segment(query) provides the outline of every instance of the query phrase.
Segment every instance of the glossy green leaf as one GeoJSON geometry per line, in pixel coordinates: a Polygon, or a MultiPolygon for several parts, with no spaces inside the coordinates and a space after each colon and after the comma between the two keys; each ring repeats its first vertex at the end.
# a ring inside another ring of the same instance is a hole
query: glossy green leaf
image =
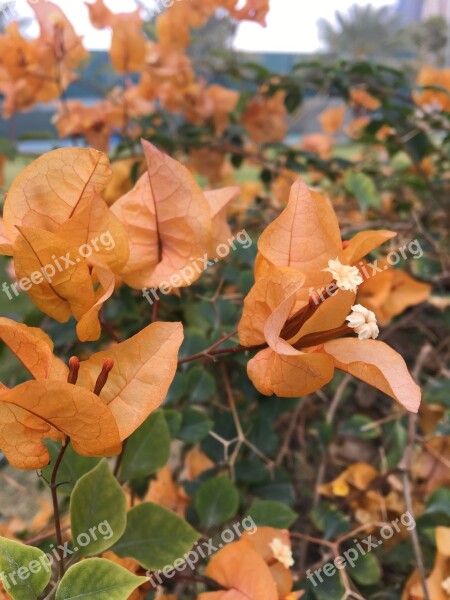
{"type": "Polygon", "coordinates": [[[170,450],[170,434],[167,422],[162,411],[156,411],[148,417],[145,421],[130,437],[127,442],[120,471],[120,480],[127,481],[133,479],[143,478],[154,473],[166,464],[169,458],[170,450]]]}
{"type": "Polygon", "coordinates": [[[126,498],[124,492],[109,468],[107,461],[103,459],[93,470],[83,476],[76,485],[71,496],[70,509],[74,550],[79,552],[83,556],[92,556],[108,549],[122,536],[126,526],[126,498]]]}
{"type": "Polygon", "coordinates": [[[144,567],[148,569],[157,570],[171,564],[190,550],[195,542],[199,538],[199,534],[180,516],[168,509],[155,503],[145,502],[131,509],[128,514],[127,525],[125,532],[122,537],[112,549],[118,555],[122,557],[131,557],[135,559],[144,567]]]}
{"type": "Polygon", "coordinates": [[[258,526],[264,526],[285,529],[289,528],[298,518],[298,514],[296,513],[287,506],[279,502],[267,500],[256,500],[251,506],[247,512],[253,519],[258,526]]]}
{"type": "Polygon", "coordinates": [[[200,441],[207,436],[209,432],[213,427],[213,423],[206,414],[194,409],[187,409],[182,411],[182,421],[181,426],[177,434],[177,438],[185,442],[194,443],[200,441]]]}
{"type": "Polygon", "coordinates": [[[203,484],[199,489],[195,497],[195,507],[198,514],[203,525],[208,529],[216,525],[223,523],[234,516],[237,512],[239,505],[239,494],[237,489],[231,481],[225,476],[210,479],[203,484]]]}
{"type": "Polygon", "coordinates": [[[132,592],[141,585],[147,582],[147,578],[134,575],[129,571],[108,560],[95,558],[80,562],[69,568],[61,581],[56,594],[56,600],[127,600],[132,592]]]}
{"type": "Polygon", "coordinates": [[[0,577],[7,592],[15,600],[36,600],[45,589],[50,581],[51,575],[51,568],[49,560],[45,554],[37,548],[4,538],[0,536],[0,577]]]}

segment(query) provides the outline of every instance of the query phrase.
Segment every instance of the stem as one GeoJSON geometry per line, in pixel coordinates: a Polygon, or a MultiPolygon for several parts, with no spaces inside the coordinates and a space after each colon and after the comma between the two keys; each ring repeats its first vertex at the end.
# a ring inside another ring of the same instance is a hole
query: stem
{"type": "Polygon", "coordinates": [[[61,546],[63,545],[61,524],[59,506],[57,492],[58,485],[56,481],[59,468],[63,459],[65,453],[71,440],[67,437],[64,442],[59,453],[53,468],[50,482],[50,486],[53,506],[56,537],[58,545],[57,551],[59,560],[58,562],[60,579],[62,578],[65,572],[63,552],[61,546]]]}
{"type": "MultiPolygon", "coordinates": [[[[54,536],[56,536],[56,530],[49,532],[40,534],[32,538],[26,540],[23,542],[27,545],[35,545],[42,541],[46,540],[54,536]]],[[[67,527],[61,528],[61,533],[68,531],[70,528],[68,525],[67,527]]]]}
{"type": "Polygon", "coordinates": [[[249,351],[254,351],[266,348],[268,344],[262,344],[258,346],[239,346],[232,348],[228,348],[216,350],[208,351],[208,349],[199,353],[183,358],[178,361],[178,365],[179,365],[196,360],[208,358],[215,360],[214,357],[220,355],[237,353],[249,351]]]}
{"type": "MultiPolygon", "coordinates": [[[[399,465],[401,472],[403,487],[403,493],[406,509],[414,519],[415,516],[413,505],[411,483],[411,472],[418,419],[418,415],[414,413],[410,413],[408,417],[408,437],[403,457],[399,465]]],[[[421,585],[425,600],[431,600],[426,577],[426,571],[419,539],[417,529],[415,528],[410,531],[411,539],[420,579],[421,585]]],[[[414,379],[418,382],[421,369],[432,349],[433,348],[427,343],[422,349],[418,357],[412,374],[414,379]]]]}
{"type": "Polygon", "coordinates": [[[159,304],[159,299],[157,299],[154,303],[152,309],[152,317],[151,322],[154,323],[158,320],[159,304]]]}
{"type": "Polygon", "coordinates": [[[119,473],[122,462],[126,447],[128,439],[124,440],[120,454],[117,456],[116,463],[114,469],[113,474],[117,479],[119,473]]]}

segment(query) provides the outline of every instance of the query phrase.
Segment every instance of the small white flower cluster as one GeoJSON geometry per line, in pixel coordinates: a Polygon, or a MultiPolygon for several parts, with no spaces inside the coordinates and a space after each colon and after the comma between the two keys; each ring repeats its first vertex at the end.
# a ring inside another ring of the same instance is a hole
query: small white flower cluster
{"type": "Polygon", "coordinates": [[[450,595],[450,577],[449,577],[441,583],[442,588],[446,594],[450,595]]]}
{"type": "Polygon", "coordinates": [[[353,328],[355,332],[360,340],[375,339],[378,337],[379,331],[375,314],[360,304],[352,306],[352,313],[346,317],[349,327],[353,328]]]}
{"type": "Polygon", "coordinates": [[[294,560],[292,554],[291,548],[286,544],[279,538],[274,538],[269,545],[272,551],[274,558],[284,565],[287,569],[294,565],[294,560]]]}
{"type": "MultiPolygon", "coordinates": [[[[360,340],[375,339],[379,336],[379,331],[375,314],[360,304],[352,306],[352,311],[350,315],[345,318],[349,326],[357,333],[360,340]]],[[[339,289],[356,293],[359,284],[363,283],[363,279],[357,267],[344,265],[337,259],[328,261],[328,268],[322,270],[331,273],[339,289]]]]}
{"type": "Polygon", "coordinates": [[[337,257],[335,260],[328,260],[328,268],[323,269],[324,272],[330,272],[336,282],[337,288],[347,291],[351,291],[356,293],[358,285],[363,284],[363,279],[357,267],[353,266],[343,265],[337,257]]]}

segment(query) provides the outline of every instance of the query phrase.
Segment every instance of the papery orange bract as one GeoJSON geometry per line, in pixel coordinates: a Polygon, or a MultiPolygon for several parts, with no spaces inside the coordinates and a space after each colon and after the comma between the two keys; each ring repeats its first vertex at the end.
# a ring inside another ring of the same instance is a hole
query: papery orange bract
{"type": "Polygon", "coordinates": [[[80,454],[101,456],[112,447],[117,448],[120,444],[119,432],[114,417],[106,405],[90,391],[64,382],[46,381],[29,381],[9,390],[3,389],[0,394],[0,447],[12,465],[17,468],[28,469],[37,469],[46,466],[50,459],[48,450],[43,443],[43,439],[48,438],[60,440],[62,434],[70,437],[74,448],[80,454]]]}
{"type": "Polygon", "coordinates": [[[100,195],[112,175],[106,155],[92,149],[68,148],[46,153],[30,165],[15,179],[7,195],[4,210],[4,224],[5,234],[13,244],[3,244],[0,250],[13,255],[15,272],[18,278],[26,283],[24,287],[35,304],[45,313],[63,323],[73,314],[78,322],[77,332],[82,341],[99,339],[100,331],[98,313],[103,303],[114,292],[115,274],[119,274],[128,261],[129,249],[124,227],[110,210],[100,195]]]}
{"type": "Polygon", "coordinates": [[[112,31],[112,40],[110,50],[110,56],[113,67],[120,73],[127,73],[141,70],[145,64],[146,40],[142,31],[142,21],[139,8],[133,12],[127,13],[112,13],[104,4],[102,0],[96,0],[94,4],[85,3],[88,7],[91,21],[94,26],[100,29],[107,27],[111,27],[112,31]]]}
{"type": "Polygon", "coordinates": [[[133,186],[133,174],[142,175],[145,165],[142,157],[138,156],[130,158],[122,159],[112,162],[111,164],[112,172],[112,177],[108,185],[102,195],[108,205],[112,205],[116,200],[131,190],[133,186]]]}
{"type": "Polygon", "coordinates": [[[345,104],[340,106],[327,108],[319,115],[318,119],[321,125],[324,132],[331,135],[334,134],[342,127],[345,115],[346,109],[345,104]]]}
{"type": "Polygon", "coordinates": [[[363,133],[365,129],[371,121],[370,117],[366,115],[363,115],[358,117],[351,121],[345,129],[346,135],[353,139],[359,139],[363,133]]]}
{"type": "Polygon", "coordinates": [[[328,496],[334,496],[347,497],[352,490],[363,490],[367,489],[370,483],[379,476],[379,472],[370,464],[361,462],[355,462],[338,476],[336,479],[328,483],[319,485],[318,490],[320,494],[328,496]]]}
{"type": "Polygon", "coordinates": [[[179,163],[146,141],[142,141],[148,171],[141,176],[135,187],[112,206],[113,213],[125,224],[130,242],[130,259],[122,274],[125,282],[133,288],[155,288],[168,283],[174,288],[185,287],[199,278],[201,274],[192,265],[193,261],[213,256],[215,252],[215,244],[219,241],[226,243],[229,230],[225,223],[225,208],[237,195],[239,188],[224,188],[209,196],[205,194],[187,169],[179,163]],[[179,275],[189,268],[189,278],[179,275]]]}
{"type": "Polygon", "coordinates": [[[0,340],[5,343],[12,352],[36,380],[45,380],[53,378],[64,380],[67,378],[68,370],[67,366],[58,358],[53,355],[53,343],[49,336],[39,328],[31,327],[4,317],[0,319],[0,340]]]}
{"type": "Polygon", "coordinates": [[[18,175],[9,189],[4,208],[5,229],[8,236],[13,241],[18,234],[17,225],[38,227],[53,232],[80,209],[83,200],[92,199],[105,188],[111,177],[111,170],[108,158],[102,153],[94,149],[66,148],[45,153],[28,166],[18,175]]]}
{"type": "Polygon", "coordinates": [[[282,90],[272,96],[258,95],[251,99],[248,103],[241,119],[243,125],[255,143],[260,144],[281,141],[285,138],[287,131],[287,111],[284,102],[285,94],[282,90]]]}
{"type": "MultiPolygon", "coordinates": [[[[63,322],[67,321],[72,313],[78,320],[94,302],[94,293],[90,272],[86,262],[75,262],[66,269],[57,272],[50,282],[43,276],[38,284],[30,284],[30,288],[27,293],[39,309],[58,321],[63,322]]],[[[39,271],[47,265],[52,265],[53,256],[65,256],[67,251],[73,256],[77,255],[76,247],[66,244],[65,240],[48,231],[32,227],[19,227],[20,234],[16,239],[13,246],[15,271],[19,280],[27,278],[29,281],[32,274],[39,271]]]]}
{"type": "Polygon", "coordinates": [[[241,8],[237,9],[236,8],[231,11],[231,15],[235,18],[239,20],[248,20],[255,21],[265,27],[267,25],[266,20],[267,13],[269,12],[269,0],[247,0],[245,5],[241,8]]]}
{"type": "MultiPolygon", "coordinates": [[[[450,527],[438,526],[435,531],[436,543],[437,549],[433,568],[426,580],[429,597],[433,600],[448,600],[449,594],[448,592],[450,584],[450,527]]],[[[401,600],[424,600],[425,596],[419,571],[416,569],[409,578],[401,596],[401,600]]]]}
{"type": "Polygon", "coordinates": [[[401,356],[382,342],[349,338],[333,340],[334,331],[349,335],[351,331],[346,325],[346,318],[355,302],[356,292],[335,288],[326,298],[319,296],[332,281],[332,275],[327,271],[328,261],[337,259],[344,265],[353,265],[369,252],[395,235],[386,231],[374,231],[360,232],[343,248],[336,216],[328,199],[311,190],[299,180],[293,185],[288,205],[281,214],[261,235],[258,245],[259,252],[255,266],[255,284],[245,300],[243,314],[238,330],[241,344],[251,346],[268,344],[247,365],[248,374],[257,389],[263,394],[290,397],[301,396],[319,389],[332,379],[334,367],[348,372],[396,399],[409,410],[417,412],[420,402],[420,388],[414,383],[401,356]],[[283,335],[284,328],[296,314],[300,324],[292,330],[292,323],[283,335]]]}
{"type": "Polygon", "coordinates": [[[390,268],[386,261],[379,261],[378,267],[384,270],[382,272],[378,272],[372,277],[365,281],[359,288],[357,300],[367,308],[375,312],[378,322],[383,325],[388,324],[392,318],[400,314],[409,307],[419,304],[427,300],[431,293],[432,286],[414,279],[403,270],[390,268]]]}
{"type": "Polygon", "coordinates": [[[225,547],[212,557],[204,573],[227,591],[209,592],[200,594],[197,600],[278,600],[278,595],[276,585],[269,568],[264,560],[249,541],[240,540],[225,547]]]}
{"type": "Polygon", "coordinates": [[[184,516],[190,500],[188,496],[184,490],[183,486],[174,482],[172,473],[168,465],[157,471],[156,478],[151,481],[146,495],[144,501],[156,503],[166,507],[180,515],[184,516]]]}
{"type": "MultiPolygon", "coordinates": [[[[117,431],[117,439],[103,435],[105,452],[116,449],[119,443],[132,434],[163,401],[176,372],[178,352],[183,338],[181,323],[156,322],[146,327],[133,337],[102,352],[97,353],[81,362],[76,386],[67,384],[68,368],[52,354],[53,346],[50,339],[40,330],[3,318],[0,322],[0,339],[5,342],[34,377],[40,380],[44,387],[40,388],[31,385],[26,388],[19,386],[15,390],[25,390],[23,403],[33,396],[33,390],[37,390],[36,394],[41,395],[48,389],[54,395],[46,396],[49,407],[59,388],[63,400],[68,391],[74,390],[75,398],[88,399],[105,407],[106,412],[98,409],[96,414],[112,423],[111,435],[117,431]],[[106,359],[113,359],[114,365],[102,390],[100,398],[92,393],[98,376],[106,359]]],[[[83,446],[82,433],[76,433],[74,449],[81,454],[96,452],[95,439],[83,446]]],[[[78,412],[67,408],[67,415],[76,425],[78,412]]],[[[72,438],[74,434],[67,431],[55,421],[52,425],[72,438]]],[[[20,391],[13,397],[20,407],[20,391]]],[[[14,391],[4,387],[0,393],[9,394],[14,391]]],[[[70,404],[62,402],[62,409],[70,404]]]]}
{"type": "Polygon", "coordinates": [[[30,109],[37,101],[46,102],[57,99],[75,77],[74,70],[88,54],[81,44],[81,37],[77,36],[72,25],[58,6],[47,0],[38,0],[30,4],[36,15],[40,29],[39,38],[32,40],[23,38],[16,23],[9,24],[5,35],[0,35],[0,90],[5,96],[3,110],[6,117],[11,116],[15,111],[30,109]]]}
{"type": "Polygon", "coordinates": [[[427,86],[439,88],[443,88],[443,90],[435,89],[427,89],[420,92],[413,93],[414,100],[419,105],[424,108],[436,109],[446,111],[450,111],[450,69],[444,69],[440,70],[429,66],[424,66],[419,73],[417,79],[417,85],[425,87],[427,86]]]}
{"type": "Polygon", "coordinates": [[[315,154],[322,158],[327,161],[331,158],[334,144],[334,140],[329,134],[313,133],[302,136],[301,145],[301,150],[315,154]]]}
{"type": "Polygon", "coordinates": [[[450,472],[448,465],[450,462],[450,436],[446,435],[436,435],[425,440],[415,457],[412,470],[416,479],[422,482],[422,486],[424,491],[427,495],[442,487],[447,489],[450,485],[450,472]]]}
{"type": "Polygon", "coordinates": [[[350,88],[349,92],[350,96],[351,103],[355,106],[359,108],[364,108],[370,111],[378,110],[381,104],[379,100],[373,96],[363,88],[350,88]]]}
{"type": "Polygon", "coordinates": [[[293,585],[293,577],[291,572],[285,565],[278,561],[271,547],[271,543],[275,540],[279,540],[284,545],[291,549],[291,542],[288,530],[282,530],[271,527],[258,527],[256,531],[252,532],[244,531],[241,537],[242,540],[249,541],[258,553],[268,565],[272,576],[277,586],[277,594],[280,599],[286,599],[291,592],[293,585]]]}
{"type": "Polygon", "coordinates": [[[112,358],[115,364],[102,391],[101,397],[113,414],[118,425],[121,439],[125,439],[161,404],[165,397],[176,371],[178,351],[183,339],[183,329],[181,323],[156,322],[146,327],[129,339],[104,351],[96,353],[80,364],[79,379],[80,384],[92,389],[105,359],[112,358]]]}

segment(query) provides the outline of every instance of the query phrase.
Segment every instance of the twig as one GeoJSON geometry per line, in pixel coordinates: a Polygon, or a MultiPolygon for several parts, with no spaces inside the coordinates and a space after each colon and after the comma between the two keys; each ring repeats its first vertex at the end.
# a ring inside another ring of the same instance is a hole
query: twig
{"type": "Polygon", "coordinates": [[[60,578],[62,578],[65,572],[64,559],[62,545],[63,545],[61,525],[59,506],[57,492],[58,485],[56,481],[59,468],[63,459],[65,453],[71,440],[67,437],[61,448],[52,471],[50,486],[53,506],[56,538],[58,545],[57,551],[58,555],[58,565],[60,578]]]}
{"type": "MultiPolygon", "coordinates": [[[[399,464],[403,486],[403,492],[406,510],[414,519],[414,513],[411,484],[411,468],[417,427],[418,415],[415,413],[410,413],[408,419],[408,437],[403,457],[399,464]]],[[[415,558],[424,595],[424,600],[432,600],[429,592],[426,578],[426,574],[420,542],[416,528],[412,528],[410,534],[415,558]]],[[[418,381],[421,368],[433,348],[427,343],[422,348],[415,365],[412,374],[415,380],[418,381]]]]}

